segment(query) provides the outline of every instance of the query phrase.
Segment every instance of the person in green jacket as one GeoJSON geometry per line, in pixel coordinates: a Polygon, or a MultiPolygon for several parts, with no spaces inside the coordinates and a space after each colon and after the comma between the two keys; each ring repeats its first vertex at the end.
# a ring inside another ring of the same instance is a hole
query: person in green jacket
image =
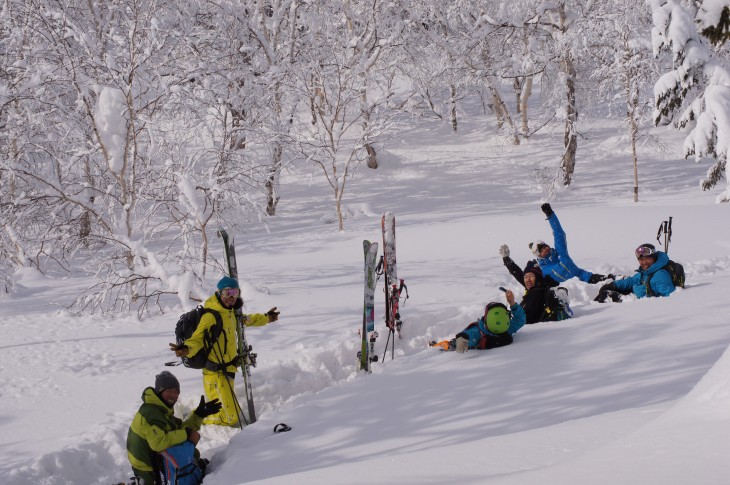
{"type": "MultiPolygon", "coordinates": [[[[219,411],[222,405],[216,399],[206,403],[202,395],[199,406],[184,421],[174,416],[174,406],[180,394],[180,385],[176,377],[168,371],[164,371],[156,376],[154,387],[146,387],[142,394],[143,403],[134,417],[129,429],[127,439],[127,454],[134,473],[141,484],[150,485],[162,483],[163,471],[159,465],[160,461],[157,454],[188,441],[197,444],[200,438],[198,431],[204,418],[219,411]]],[[[199,461],[199,454],[196,448],[195,459],[199,461]]]]}
{"type": "MultiPolygon", "coordinates": [[[[217,291],[204,302],[204,307],[215,311],[220,315],[222,323],[222,331],[208,355],[208,361],[202,370],[204,391],[208,400],[219,399],[222,405],[220,412],[205,419],[204,424],[214,424],[234,427],[239,425],[240,407],[235,395],[234,382],[237,367],[241,365],[238,349],[238,326],[234,310],[244,307],[238,280],[225,276],[217,283],[217,291]]],[[[204,348],[207,334],[216,322],[215,316],[209,312],[203,314],[193,335],[181,345],[170,343],[170,349],[177,357],[192,356],[204,348]]],[[[279,312],[276,306],[264,314],[259,313],[244,315],[244,326],[263,326],[278,320],[279,312]]]]}

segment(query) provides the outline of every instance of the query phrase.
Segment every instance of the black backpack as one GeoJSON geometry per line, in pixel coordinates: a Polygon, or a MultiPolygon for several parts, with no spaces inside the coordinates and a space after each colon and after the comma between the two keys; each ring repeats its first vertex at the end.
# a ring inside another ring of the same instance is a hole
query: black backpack
{"type": "MultiPolygon", "coordinates": [[[[684,270],[683,265],[672,260],[669,260],[667,264],[660,269],[666,270],[668,272],[675,287],[685,288],[685,274],[684,270]]],[[[650,285],[651,278],[657,273],[653,272],[649,277],[646,282],[647,294],[649,296],[653,296],[653,292],[650,285]]]]}
{"type": "Polygon", "coordinates": [[[193,356],[182,357],[182,361],[184,366],[195,369],[201,369],[205,367],[209,354],[220,335],[223,330],[222,319],[218,311],[198,306],[194,309],[181,315],[176,325],[175,331],[176,341],[177,345],[183,345],[185,341],[191,337],[197,328],[203,314],[210,313],[215,317],[216,323],[208,330],[206,330],[204,337],[204,347],[193,356]]]}
{"type": "Polygon", "coordinates": [[[663,269],[668,271],[672,279],[673,284],[677,287],[685,288],[685,274],[683,266],[681,264],[671,260],[670,259],[668,263],[663,269]]]}

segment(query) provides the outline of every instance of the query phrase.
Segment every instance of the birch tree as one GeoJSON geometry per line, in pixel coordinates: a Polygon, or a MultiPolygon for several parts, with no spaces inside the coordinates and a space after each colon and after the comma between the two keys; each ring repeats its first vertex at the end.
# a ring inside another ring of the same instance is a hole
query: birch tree
{"type": "Polygon", "coordinates": [[[633,197],[634,202],[639,202],[639,172],[638,145],[642,139],[652,139],[639,131],[650,114],[650,87],[658,72],[658,67],[653,58],[650,40],[645,34],[650,30],[651,14],[646,5],[637,5],[633,0],[614,0],[601,6],[595,20],[584,29],[591,39],[589,49],[595,61],[595,65],[591,69],[591,79],[595,81],[599,100],[613,109],[613,105],[620,104],[630,148],[634,176],[633,197]]]}
{"type": "Polygon", "coordinates": [[[300,52],[297,84],[304,99],[312,99],[312,116],[299,116],[292,141],[302,157],[320,168],[333,192],[339,231],[344,229],[342,202],[348,184],[362,163],[367,161],[373,154],[368,148],[389,128],[391,114],[386,108],[386,103],[392,94],[388,80],[396,66],[383,54],[400,40],[403,26],[401,21],[388,22],[389,13],[380,2],[353,2],[342,4],[325,2],[311,7],[308,16],[309,23],[303,41],[307,47],[300,52]]]}

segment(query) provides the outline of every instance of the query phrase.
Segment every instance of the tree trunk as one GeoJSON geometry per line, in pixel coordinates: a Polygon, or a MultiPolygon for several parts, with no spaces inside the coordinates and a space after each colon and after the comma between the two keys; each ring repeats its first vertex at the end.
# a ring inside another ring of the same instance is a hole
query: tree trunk
{"type": "Polygon", "coordinates": [[[567,186],[571,183],[575,167],[576,154],[577,150],[577,137],[576,126],[578,117],[578,113],[575,104],[575,69],[570,55],[566,53],[566,57],[562,61],[561,66],[566,77],[566,115],[564,133],[564,151],[561,164],[561,168],[563,172],[563,184],[567,186]]]}
{"type": "Polygon", "coordinates": [[[369,144],[365,144],[365,148],[368,154],[367,161],[367,167],[373,169],[378,169],[378,163],[375,149],[369,144]]]}
{"type": "Polygon", "coordinates": [[[451,106],[450,115],[452,130],[453,132],[457,132],[457,118],[456,95],[456,89],[454,85],[450,85],[450,104],[451,106]]]}
{"type": "Polygon", "coordinates": [[[495,113],[497,117],[498,129],[503,128],[505,122],[513,135],[513,145],[519,145],[520,141],[515,129],[507,108],[497,89],[487,80],[487,85],[491,95],[493,102],[495,113]]]}
{"type": "Polygon", "coordinates": [[[335,206],[338,223],[338,230],[343,232],[344,228],[344,224],[341,204],[342,192],[338,187],[335,187],[335,206]]]}
{"type": "Polygon", "coordinates": [[[245,149],[246,145],[246,138],[245,133],[242,129],[244,125],[246,115],[246,111],[242,109],[236,109],[229,107],[232,117],[232,130],[230,144],[230,148],[233,150],[238,150],[245,149]]]}
{"type": "Polygon", "coordinates": [[[274,147],[272,157],[273,158],[271,167],[265,184],[265,188],[267,195],[267,201],[266,214],[273,217],[276,213],[276,208],[280,198],[277,192],[277,177],[281,167],[281,163],[283,148],[277,140],[274,147]]]}
{"type": "Polygon", "coordinates": [[[521,127],[521,131],[523,136],[527,136],[529,132],[528,117],[528,100],[532,93],[532,88],[533,80],[531,76],[530,77],[526,77],[523,86],[519,101],[520,103],[521,127]]]}
{"type": "Polygon", "coordinates": [[[627,114],[630,130],[630,139],[632,151],[634,178],[634,187],[633,200],[636,204],[639,200],[638,159],[636,145],[638,133],[638,125],[636,115],[638,108],[638,83],[635,83],[632,89],[630,77],[627,81],[627,114]]]}
{"type": "MultiPolygon", "coordinates": [[[[565,74],[566,84],[566,98],[565,117],[564,140],[564,150],[561,164],[561,168],[563,172],[563,184],[566,186],[570,185],[575,167],[577,144],[577,135],[576,126],[578,117],[578,113],[575,102],[575,82],[576,72],[570,51],[565,51],[560,64],[562,72],[565,74]]],[[[558,8],[561,32],[565,33],[567,17],[564,4],[560,4],[558,8]]]]}

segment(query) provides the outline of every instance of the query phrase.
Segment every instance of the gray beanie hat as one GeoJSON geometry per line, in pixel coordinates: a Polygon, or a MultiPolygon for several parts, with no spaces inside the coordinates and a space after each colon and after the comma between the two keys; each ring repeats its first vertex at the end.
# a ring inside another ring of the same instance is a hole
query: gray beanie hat
{"type": "Polygon", "coordinates": [[[180,390],[180,385],[178,379],[174,375],[167,371],[163,371],[155,377],[155,392],[159,394],[166,389],[173,389],[180,390]]]}

